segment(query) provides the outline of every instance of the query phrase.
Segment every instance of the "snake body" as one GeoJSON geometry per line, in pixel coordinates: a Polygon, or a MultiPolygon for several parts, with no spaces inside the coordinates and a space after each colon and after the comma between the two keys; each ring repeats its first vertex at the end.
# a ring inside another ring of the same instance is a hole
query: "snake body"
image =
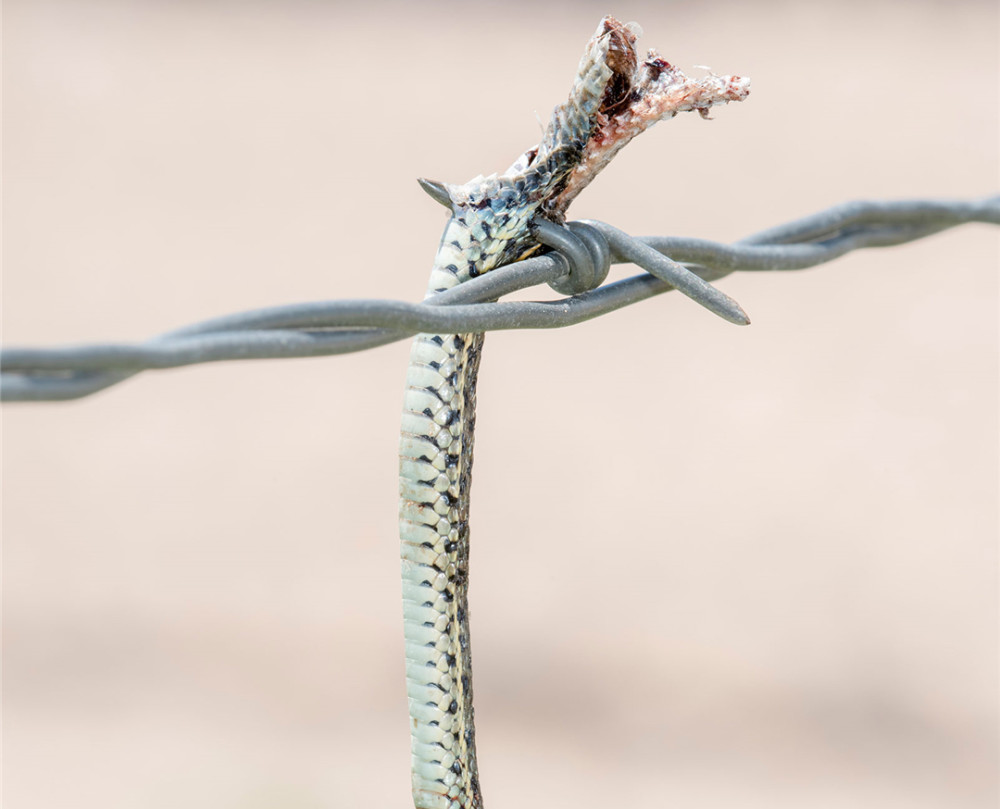
{"type": "MultiPolygon", "coordinates": [[[[477,377],[483,334],[443,335],[420,334],[413,343],[407,376],[400,444],[400,531],[407,688],[411,721],[412,787],[415,809],[476,809],[482,806],[475,746],[468,602],[469,560],[469,510],[477,377]]],[[[746,95],[745,80],[711,77],[711,86],[689,80],[652,53],[640,68],[634,50],[636,29],[608,17],[602,20],[582,59],[568,100],[557,107],[539,145],[523,155],[501,176],[479,177],[461,186],[446,186],[449,216],[429,279],[428,296],[537,251],[530,225],[536,214],[561,223],[567,205],[622,145],[649,125],[682,109],[701,109],[746,95]],[[663,101],[673,91],[673,107],[663,101]]]]}

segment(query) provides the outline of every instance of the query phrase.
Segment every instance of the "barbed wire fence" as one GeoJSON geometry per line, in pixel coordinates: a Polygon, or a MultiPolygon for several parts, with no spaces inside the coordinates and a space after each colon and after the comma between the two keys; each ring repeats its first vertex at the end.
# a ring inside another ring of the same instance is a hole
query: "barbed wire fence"
{"type": "Polygon", "coordinates": [[[77,399],[103,390],[143,371],[219,361],[322,356],[362,351],[422,333],[466,333],[493,330],[562,328],[597,317],[676,288],[731,322],[747,322],[726,296],[696,280],[712,281],[735,272],[799,270],[826,263],[857,249],[901,245],[968,222],[1000,225],[1000,195],[981,200],[926,200],[847,203],[758,233],[730,245],[684,237],[633,237],[605,223],[594,221],[571,222],[565,229],[542,222],[536,223],[535,237],[551,251],[495,270],[418,303],[370,299],[322,301],[261,309],[224,316],[178,329],[140,343],[106,343],[39,348],[13,347],[0,349],[0,399],[7,401],[48,401],[77,399]],[[567,296],[555,301],[498,301],[507,294],[545,283],[567,296]],[[646,272],[619,281],[604,284],[611,263],[634,263],[646,272]]]}

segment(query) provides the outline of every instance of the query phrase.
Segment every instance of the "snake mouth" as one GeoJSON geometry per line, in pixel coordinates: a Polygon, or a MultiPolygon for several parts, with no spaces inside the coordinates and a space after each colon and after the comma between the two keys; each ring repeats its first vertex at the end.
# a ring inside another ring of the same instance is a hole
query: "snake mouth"
{"type": "Polygon", "coordinates": [[[556,221],[562,221],[569,204],[631,139],[661,120],[670,118],[683,111],[697,111],[704,118],[712,106],[745,99],[749,93],[749,79],[737,76],[718,76],[711,73],[702,79],[692,79],[651,49],[644,60],[638,59],[635,44],[642,30],[634,23],[624,24],[609,16],[602,19],[584,57],[585,62],[590,58],[599,64],[601,75],[600,100],[593,112],[588,133],[578,160],[558,189],[543,205],[546,216],[556,221]]]}
{"type": "Polygon", "coordinates": [[[650,49],[644,61],[637,55],[636,42],[642,30],[634,23],[625,24],[609,16],[603,18],[584,52],[568,99],[555,108],[539,144],[521,155],[503,174],[481,175],[461,185],[443,185],[441,190],[423,185],[434,198],[451,209],[459,224],[489,250],[479,250],[475,258],[477,274],[521,257],[538,249],[529,232],[529,223],[536,213],[556,223],[564,222],[569,204],[631,139],[660,120],[672,117],[682,111],[698,111],[704,118],[712,106],[745,99],[749,92],[749,80],[736,76],[709,76],[693,80],[650,49]]]}

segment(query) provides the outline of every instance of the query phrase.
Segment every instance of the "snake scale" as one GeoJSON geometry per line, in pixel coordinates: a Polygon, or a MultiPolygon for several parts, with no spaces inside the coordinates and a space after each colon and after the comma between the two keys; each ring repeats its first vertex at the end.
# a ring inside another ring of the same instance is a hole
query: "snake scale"
{"type": "MultiPolygon", "coordinates": [[[[478,809],[482,804],[476,756],[468,606],[469,562],[469,510],[477,377],[483,342],[483,334],[444,335],[420,334],[413,343],[407,376],[400,446],[400,531],[407,688],[411,723],[412,791],[415,809],[478,809]]],[[[638,27],[605,16],[584,52],[568,100],[556,107],[539,145],[525,153],[503,175],[480,176],[459,187],[425,182],[425,188],[451,210],[429,280],[428,295],[440,292],[541,249],[530,228],[534,216],[562,224],[567,206],[624,144],[655,122],[692,109],[704,115],[712,105],[745,99],[749,89],[746,78],[711,76],[693,81],[652,51],[641,61],[635,51],[638,27]]]]}

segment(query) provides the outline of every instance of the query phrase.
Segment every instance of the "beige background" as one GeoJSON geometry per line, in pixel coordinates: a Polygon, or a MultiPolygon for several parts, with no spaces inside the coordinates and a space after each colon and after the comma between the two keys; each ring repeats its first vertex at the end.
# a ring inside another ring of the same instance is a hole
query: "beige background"
{"type": "MultiPolygon", "coordinates": [[[[997,797],[997,231],[972,225],[908,247],[854,255],[812,272],[725,280],[755,322],[739,330],[673,294],[563,332],[490,334],[483,366],[473,521],[473,614],[481,767],[488,807],[993,808],[997,797]]],[[[444,217],[413,181],[418,174],[455,182],[503,168],[538,137],[536,118],[564,96],[583,45],[605,10],[639,22],[668,61],[752,76],[754,92],[746,103],[662,124],[630,147],[574,206],[574,216],[603,218],[629,231],[731,239],[848,199],[989,195],[998,183],[998,12],[993,2],[507,4],[142,3],[13,1],[4,4],[4,343],[15,345],[139,338],[216,314],[281,303],[345,297],[419,298],[444,217]]],[[[4,408],[5,807],[299,808],[408,806],[408,747],[395,530],[395,449],[406,344],[347,357],[207,366],[145,375],[87,401],[4,408]]]]}

